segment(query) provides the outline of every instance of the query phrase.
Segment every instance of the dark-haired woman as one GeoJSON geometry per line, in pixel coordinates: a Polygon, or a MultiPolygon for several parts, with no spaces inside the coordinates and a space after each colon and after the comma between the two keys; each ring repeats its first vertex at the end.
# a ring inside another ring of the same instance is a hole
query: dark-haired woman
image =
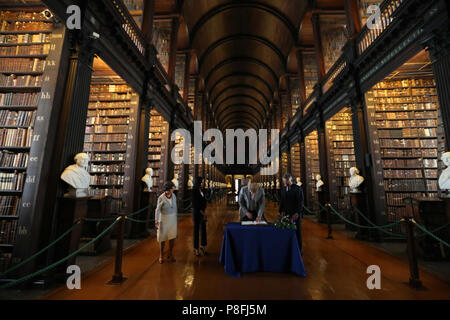
{"type": "Polygon", "coordinates": [[[157,240],[160,244],[160,254],[159,263],[164,264],[164,252],[165,242],[169,240],[169,249],[168,262],[175,262],[176,260],[173,256],[173,251],[175,240],[177,237],[177,200],[175,194],[174,195],[175,185],[171,182],[167,182],[164,187],[164,192],[158,199],[157,206],[155,212],[155,222],[157,230],[157,240]]]}
{"type": "Polygon", "coordinates": [[[194,244],[194,253],[196,256],[200,256],[199,249],[199,237],[201,232],[201,244],[200,249],[204,255],[208,254],[206,248],[207,244],[206,223],[207,221],[205,213],[206,209],[206,204],[207,202],[203,191],[204,185],[204,181],[202,177],[197,177],[193,188],[192,195],[193,220],[194,224],[193,240],[194,244]]]}

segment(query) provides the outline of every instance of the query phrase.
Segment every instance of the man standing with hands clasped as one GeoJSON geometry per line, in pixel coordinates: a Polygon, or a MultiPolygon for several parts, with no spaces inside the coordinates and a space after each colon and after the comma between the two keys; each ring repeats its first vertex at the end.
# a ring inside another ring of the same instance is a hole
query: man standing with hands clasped
{"type": "Polygon", "coordinates": [[[280,216],[288,215],[296,225],[297,229],[297,237],[300,250],[302,252],[302,233],[301,229],[302,225],[302,217],[304,200],[303,195],[303,191],[301,187],[293,183],[293,178],[291,174],[285,174],[283,177],[283,187],[281,191],[281,197],[279,211],[280,216]]]}

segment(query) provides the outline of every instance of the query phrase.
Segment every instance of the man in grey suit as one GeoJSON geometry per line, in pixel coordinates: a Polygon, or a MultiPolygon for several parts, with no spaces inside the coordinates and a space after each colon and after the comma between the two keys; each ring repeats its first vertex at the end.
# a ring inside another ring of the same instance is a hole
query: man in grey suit
{"type": "Polygon", "coordinates": [[[255,183],[249,181],[248,185],[242,188],[239,197],[240,215],[241,221],[257,221],[259,222],[265,220],[264,214],[265,204],[265,196],[263,188],[261,188],[255,183]]]}

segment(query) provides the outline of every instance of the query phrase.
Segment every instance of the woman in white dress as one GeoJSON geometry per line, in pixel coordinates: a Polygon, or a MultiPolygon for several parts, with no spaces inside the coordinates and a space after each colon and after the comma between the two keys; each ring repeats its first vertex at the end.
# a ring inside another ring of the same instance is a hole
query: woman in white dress
{"type": "Polygon", "coordinates": [[[171,182],[167,182],[164,188],[164,192],[158,199],[157,206],[155,212],[155,222],[157,230],[157,240],[160,244],[160,254],[159,263],[164,264],[164,252],[165,242],[169,240],[169,253],[167,262],[175,262],[176,260],[173,256],[173,251],[175,240],[177,237],[177,200],[175,194],[174,195],[175,185],[171,182]]]}

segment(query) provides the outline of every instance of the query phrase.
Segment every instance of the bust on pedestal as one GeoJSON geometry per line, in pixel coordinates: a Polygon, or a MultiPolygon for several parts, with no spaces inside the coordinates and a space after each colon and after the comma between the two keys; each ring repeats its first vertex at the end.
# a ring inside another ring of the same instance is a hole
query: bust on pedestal
{"type": "Polygon", "coordinates": [[[450,198],[449,189],[450,191],[450,152],[447,152],[442,155],[441,159],[447,168],[443,170],[440,176],[438,181],[440,189],[446,193],[441,197],[445,198],[450,198]]]}
{"type": "Polygon", "coordinates": [[[296,179],[296,184],[301,187],[302,185],[301,179],[298,177],[296,179]]]}
{"type": "Polygon", "coordinates": [[[361,190],[360,192],[359,188],[364,181],[364,178],[358,174],[360,173],[359,170],[355,167],[353,167],[349,169],[350,174],[349,185],[351,194],[352,193],[361,193],[361,190]]]}
{"type": "Polygon", "coordinates": [[[316,175],[316,190],[317,192],[321,192],[322,190],[322,186],[324,185],[324,181],[323,183],[321,175],[316,175]]]}
{"type": "Polygon", "coordinates": [[[189,175],[188,183],[187,184],[189,189],[192,189],[194,185],[193,178],[193,176],[191,175],[189,175]]]}
{"type": "Polygon", "coordinates": [[[153,170],[152,168],[148,168],[146,169],[146,173],[142,179],[140,180],[146,184],[146,189],[145,187],[144,192],[151,192],[151,191],[153,184],[153,180],[152,178],[153,174],[153,170]]]}
{"type": "Polygon", "coordinates": [[[89,158],[88,154],[84,153],[78,153],[74,158],[75,164],[71,165],[65,169],[61,175],[61,179],[69,185],[69,192],[63,196],[65,197],[70,198],[80,198],[87,197],[89,193],[89,189],[91,177],[87,169],[89,162],[89,158]]]}
{"type": "Polygon", "coordinates": [[[178,174],[176,173],[175,172],[174,177],[171,182],[175,185],[175,190],[178,190],[179,188],[178,174]]]}
{"type": "Polygon", "coordinates": [[[278,179],[276,179],[276,188],[279,189],[280,189],[280,180],[278,179]]]}

